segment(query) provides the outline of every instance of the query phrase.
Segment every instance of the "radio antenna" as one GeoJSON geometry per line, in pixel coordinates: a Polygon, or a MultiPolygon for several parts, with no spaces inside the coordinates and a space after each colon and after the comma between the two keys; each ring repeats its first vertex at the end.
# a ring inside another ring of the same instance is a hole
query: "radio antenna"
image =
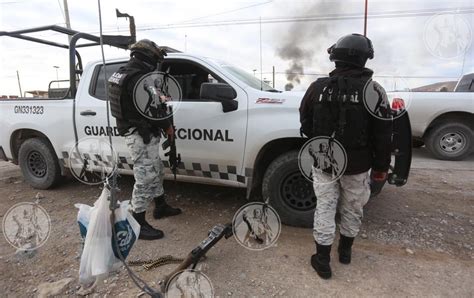
{"type": "Polygon", "coordinates": [[[365,0],[365,5],[364,22],[364,36],[367,36],[367,25],[368,9],[368,0],[365,0]]]}

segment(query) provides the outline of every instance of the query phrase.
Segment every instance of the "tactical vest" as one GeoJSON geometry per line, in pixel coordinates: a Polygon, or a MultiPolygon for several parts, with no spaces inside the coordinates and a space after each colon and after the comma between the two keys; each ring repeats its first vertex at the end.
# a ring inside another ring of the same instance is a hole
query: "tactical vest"
{"type": "Polygon", "coordinates": [[[121,66],[118,71],[112,74],[112,75],[108,80],[108,88],[111,112],[114,117],[119,120],[126,121],[137,121],[141,120],[137,112],[133,113],[133,108],[131,111],[130,106],[133,106],[133,98],[129,98],[129,95],[127,91],[127,86],[129,82],[130,78],[142,71],[136,68],[132,68],[125,66],[121,66]]]}
{"type": "Polygon", "coordinates": [[[333,76],[335,77],[319,78],[317,84],[318,87],[315,98],[313,98],[313,121],[312,136],[332,136],[342,144],[347,149],[355,149],[368,146],[368,138],[369,134],[368,129],[369,114],[365,107],[363,98],[364,94],[364,87],[368,78],[333,76]]]}

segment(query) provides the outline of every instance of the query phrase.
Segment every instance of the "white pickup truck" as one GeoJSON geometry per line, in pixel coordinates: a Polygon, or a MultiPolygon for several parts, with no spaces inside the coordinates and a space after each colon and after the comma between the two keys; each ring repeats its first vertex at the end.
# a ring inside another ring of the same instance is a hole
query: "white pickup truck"
{"type": "MultiPolygon", "coordinates": [[[[276,209],[285,224],[312,227],[313,210],[317,201],[310,183],[302,175],[298,166],[298,153],[305,140],[299,135],[299,105],[304,93],[278,91],[238,68],[220,61],[177,52],[170,52],[161,67],[180,82],[183,98],[174,116],[178,151],[182,157],[182,163],[178,170],[178,179],[191,182],[218,184],[236,187],[247,188],[247,196],[262,196],[270,200],[270,204],[276,209]],[[219,92],[206,96],[199,92],[202,81],[218,83],[219,88],[226,86],[236,96],[232,99],[219,98],[219,92]]],[[[132,175],[132,162],[123,138],[118,135],[115,120],[111,116],[111,127],[107,127],[107,115],[102,61],[91,62],[82,70],[75,67],[74,43],[77,32],[70,45],[71,86],[60,99],[36,99],[0,100],[0,128],[0,157],[20,165],[25,180],[35,188],[45,189],[54,186],[67,172],[69,154],[78,140],[88,137],[102,138],[108,142],[108,133],[112,134],[113,146],[119,160],[118,171],[122,174],[132,175]],[[76,90],[75,86],[77,74],[82,74],[76,90]]],[[[406,154],[403,175],[393,176],[392,184],[403,185],[407,180],[411,151],[406,154]]],[[[125,58],[106,61],[107,78],[128,60],[125,58]]],[[[87,35],[87,39],[97,42],[97,38],[87,35]]],[[[99,152],[85,152],[92,156],[99,152]]],[[[14,32],[11,37],[21,36],[14,32]]]]}
{"type": "Polygon", "coordinates": [[[454,160],[462,160],[474,151],[474,74],[466,74],[461,78],[452,92],[395,92],[389,95],[393,97],[399,97],[410,102],[408,109],[410,116],[415,147],[426,145],[426,147],[437,159],[454,160]]]}

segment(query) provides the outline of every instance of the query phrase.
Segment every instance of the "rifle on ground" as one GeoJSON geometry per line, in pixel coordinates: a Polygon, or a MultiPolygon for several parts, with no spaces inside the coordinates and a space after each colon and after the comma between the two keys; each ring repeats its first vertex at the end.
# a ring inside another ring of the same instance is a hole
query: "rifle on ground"
{"type": "Polygon", "coordinates": [[[233,235],[233,231],[232,224],[231,223],[224,225],[218,224],[211,229],[208,234],[208,237],[201,242],[198,246],[191,251],[183,261],[183,262],[176,267],[172,272],[163,278],[160,282],[162,292],[165,293],[170,279],[178,273],[189,268],[190,266],[193,270],[199,261],[217,242],[223,238],[227,239],[233,235]]]}

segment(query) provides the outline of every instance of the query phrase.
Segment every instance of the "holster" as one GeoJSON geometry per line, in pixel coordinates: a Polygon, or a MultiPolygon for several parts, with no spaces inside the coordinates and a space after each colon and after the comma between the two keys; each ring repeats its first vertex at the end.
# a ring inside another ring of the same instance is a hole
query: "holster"
{"type": "Polygon", "coordinates": [[[161,133],[161,129],[156,127],[154,127],[144,120],[139,120],[137,121],[133,120],[129,121],[129,122],[131,126],[136,127],[138,134],[142,137],[144,144],[149,144],[151,140],[152,135],[156,137],[159,137],[161,133]]]}

